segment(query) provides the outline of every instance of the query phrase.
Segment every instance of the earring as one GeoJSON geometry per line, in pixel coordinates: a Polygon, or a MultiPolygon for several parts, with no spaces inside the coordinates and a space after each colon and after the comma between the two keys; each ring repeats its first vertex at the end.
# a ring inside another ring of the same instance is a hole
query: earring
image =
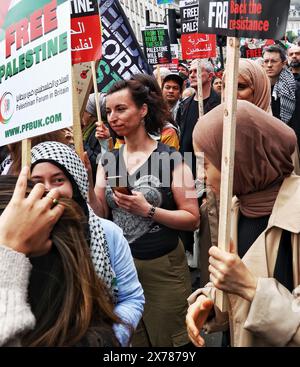
{"type": "Polygon", "coordinates": [[[145,125],[145,120],[146,119],[142,118],[141,123],[144,127],[145,125]]]}

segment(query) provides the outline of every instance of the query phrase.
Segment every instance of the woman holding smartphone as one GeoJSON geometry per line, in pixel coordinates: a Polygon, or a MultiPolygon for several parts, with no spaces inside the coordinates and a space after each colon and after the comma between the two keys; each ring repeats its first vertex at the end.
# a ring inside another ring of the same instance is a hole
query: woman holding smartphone
{"type": "Polygon", "coordinates": [[[95,193],[104,206],[107,215],[112,214],[113,221],[121,227],[130,245],[140,281],[144,289],[146,305],[144,314],[133,340],[133,346],[149,346],[154,347],[183,346],[189,342],[185,328],[184,314],[187,307],[186,298],[190,289],[190,279],[183,246],[178,239],[178,230],[195,230],[199,224],[199,213],[191,170],[183,161],[181,155],[174,149],[157,141],[151,136],[160,130],[165,120],[163,101],[139,80],[118,81],[108,92],[106,105],[108,122],[113,130],[119,135],[124,136],[126,144],[119,149],[104,156],[102,162],[98,167],[95,193]],[[112,183],[107,184],[106,176],[121,176],[119,186],[127,186],[131,192],[130,196],[111,189],[112,183]]]}

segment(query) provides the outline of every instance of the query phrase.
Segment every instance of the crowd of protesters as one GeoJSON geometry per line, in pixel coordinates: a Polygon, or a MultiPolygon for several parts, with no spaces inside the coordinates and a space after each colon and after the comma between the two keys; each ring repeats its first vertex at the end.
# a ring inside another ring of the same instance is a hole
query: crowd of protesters
{"type": "Polygon", "coordinates": [[[83,163],[75,151],[71,128],[32,139],[31,166],[21,169],[21,143],[11,144],[1,150],[0,183],[0,345],[11,346],[173,347],[204,346],[206,341],[201,332],[222,332],[222,346],[300,346],[300,182],[299,171],[300,113],[300,47],[294,44],[287,50],[278,44],[264,47],[262,60],[240,59],[238,73],[236,142],[233,185],[232,220],[230,253],[218,249],[218,238],[224,104],[227,85],[225,72],[217,73],[212,60],[201,60],[202,97],[198,90],[198,61],[178,63],[178,73],[162,68],[154,73],[160,80],[151,75],[137,74],[130,79],[116,82],[106,94],[99,93],[101,121],[97,118],[95,93],[90,95],[82,119],[83,142],[85,154],[83,163]],[[216,304],[216,289],[224,291],[228,297],[228,311],[222,313],[216,304]],[[193,280],[188,254],[195,252],[195,243],[197,247],[196,259],[199,275],[193,280]],[[199,98],[203,98],[204,115],[199,118],[199,98]],[[198,158],[204,153],[204,170],[199,169],[198,158]]]}

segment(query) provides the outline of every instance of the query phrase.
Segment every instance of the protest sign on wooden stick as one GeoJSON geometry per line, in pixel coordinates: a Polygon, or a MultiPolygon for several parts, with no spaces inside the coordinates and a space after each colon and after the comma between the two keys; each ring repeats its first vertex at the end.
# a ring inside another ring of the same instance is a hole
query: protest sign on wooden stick
{"type": "Polygon", "coordinates": [[[204,115],[203,96],[202,77],[202,70],[201,59],[198,59],[197,64],[197,82],[198,88],[197,86],[198,92],[198,102],[199,114],[199,118],[203,116],[204,115]]]}
{"type": "MultiPolygon", "coordinates": [[[[235,147],[236,125],[237,95],[237,87],[239,60],[239,52],[240,42],[239,38],[229,37],[227,40],[227,51],[226,74],[225,105],[224,111],[223,130],[222,163],[221,177],[220,200],[219,226],[218,239],[218,245],[220,249],[230,252],[231,209],[233,182],[235,147]]],[[[217,290],[216,304],[222,312],[226,311],[226,300],[223,292],[217,290]]]]}
{"type": "Polygon", "coordinates": [[[73,134],[75,149],[78,155],[80,156],[81,160],[83,160],[83,155],[84,151],[83,144],[83,139],[81,127],[80,110],[79,104],[78,102],[78,98],[75,79],[75,73],[73,68],[72,77],[73,101],[73,134]]]}
{"type": "Polygon", "coordinates": [[[156,78],[158,83],[161,89],[162,85],[162,81],[161,74],[160,65],[157,65],[156,72],[157,70],[156,78]]]}
{"type": "MultiPolygon", "coordinates": [[[[96,111],[97,115],[97,121],[102,125],[104,124],[103,123],[101,115],[100,104],[98,88],[97,81],[96,70],[95,63],[93,60],[91,63],[92,73],[95,98],[96,111]]],[[[113,148],[113,141],[111,137],[107,138],[109,139],[98,139],[100,146],[101,144],[101,150],[103,154],[106,151],[111,151],[113,148]]]]}
{"type": "Polygon", "coordinates": [[[27,166],[29,166],[30,168],[31,162],[31,139],[26,139],[22,140],[22,167],[27,166]]]}

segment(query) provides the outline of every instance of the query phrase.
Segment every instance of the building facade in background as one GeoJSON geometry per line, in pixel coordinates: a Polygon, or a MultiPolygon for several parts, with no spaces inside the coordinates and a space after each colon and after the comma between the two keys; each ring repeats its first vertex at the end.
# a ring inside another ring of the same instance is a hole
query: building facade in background
{"type": "Polygon", "coordinates": [[[141,29],[145,27],[146,23],[146,9],[150,10],[150,17],[151,21],[164,23],[165,18],[166,14],[166,10],[169,7],[179,7],[179,0],[175,0],[174,4],[168,5],[157,5],[157,0],[119,0],[120,3],[125,13],[128,18],[134,32],[140,45],[142,45],[142,40],[141,29]]]}
{"type": "Polygon", "coordinates": [[[288,21],[287,26],[287,31],[292,31],[299,36],[300,36],[300,4],[296,3],[292,4],[291,3],[288,21]]]}

